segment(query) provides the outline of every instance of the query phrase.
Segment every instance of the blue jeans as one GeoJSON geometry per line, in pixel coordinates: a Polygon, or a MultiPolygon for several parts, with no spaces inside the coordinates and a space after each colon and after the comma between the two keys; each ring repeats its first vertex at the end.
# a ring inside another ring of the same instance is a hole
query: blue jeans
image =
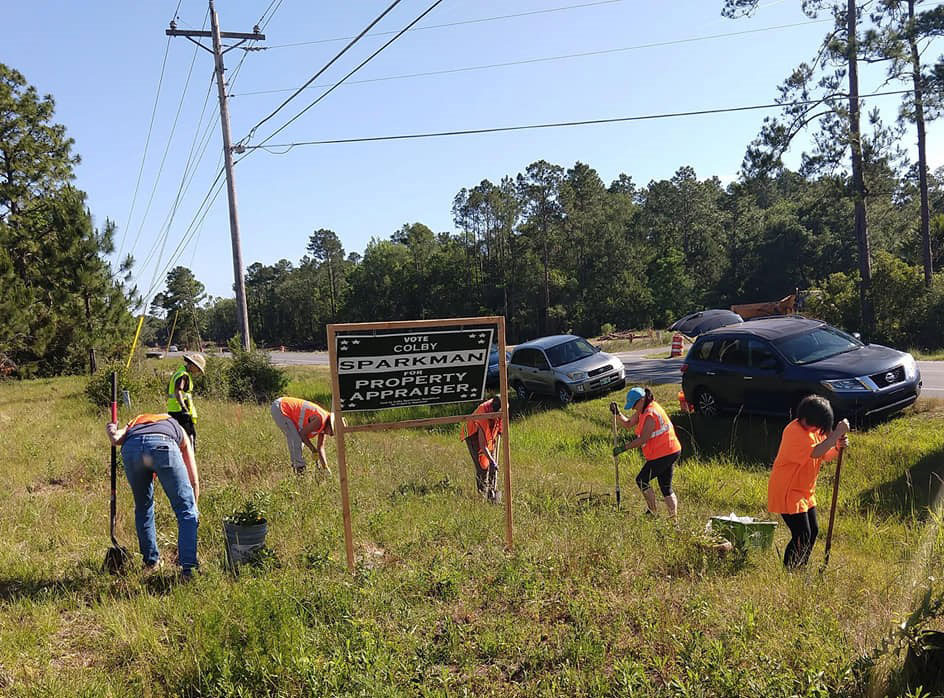
{"type": "Polygon", "coordinates": [[[156,564],[159,556],[154,519],[153,477],[155,473],[174,510],[178,523],[178,556],[181,567],[186,571],[197,567],[197,543],[198,513],[193,491],[180,449],[171,438],[158,434],[146,434],[132,437],[123,444],[121,451],[126,476],[132,490],[135,503],[135,521],[140,550],[146,565],[156,564]]]}

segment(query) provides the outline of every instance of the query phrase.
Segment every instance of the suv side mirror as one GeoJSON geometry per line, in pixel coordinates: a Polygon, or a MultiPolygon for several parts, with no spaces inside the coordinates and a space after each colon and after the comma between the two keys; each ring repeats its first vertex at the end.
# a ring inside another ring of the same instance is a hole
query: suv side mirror
{"type": "Polygon", "coordinates": [[[861,341],[861,334],[858,332],[853,332],[851,336],[860,341],[861,341]]]}
{"type": "Polygon", "coordinates": [[[593,345],[594,354],[595,353],[599,353],[602,351],[602,347],[598,345],[593,345]]]}

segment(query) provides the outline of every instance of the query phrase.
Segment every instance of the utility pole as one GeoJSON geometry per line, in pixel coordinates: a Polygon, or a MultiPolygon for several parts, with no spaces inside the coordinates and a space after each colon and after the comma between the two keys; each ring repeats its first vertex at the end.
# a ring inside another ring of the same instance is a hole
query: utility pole
{"type": "Polygon", "coordinates": [[[164,32],[169,36],[182,36],[213,54],[218,88],[225,169],[228,199],[237,312],[237,327],[241,335],[243,349],[249,351],[251,344],[240,239],[233,165],[233,155],[224,71],[223,54],[249,40],[265,40],[265,35],[259,32],[259,26],[253,27],[253,33],[221,32],[213,0],[209,0],[209,11],[211,23],[211,31],[199,30],[177,30],[175,21],[171,21],[169,29],[164,32]],[[221,42],[221,38],[240,40],[223,51],[221,42]],[[195,40],[193,37],[212,38],[212,49],[195,40]]]}

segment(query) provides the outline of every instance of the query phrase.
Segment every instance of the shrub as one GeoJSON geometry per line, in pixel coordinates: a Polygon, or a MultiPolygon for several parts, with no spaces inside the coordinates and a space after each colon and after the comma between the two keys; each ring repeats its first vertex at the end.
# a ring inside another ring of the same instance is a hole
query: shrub
{"type": "Polygon", "coordinates": [[[282,369],[272,365],[267,353],[254,349],[247,351],[236,349],[227,372],[229,397],[234,400],[241,401],[269,402],[282,394],[288,382],[288,378],[282,369]]]}
{"type": "Polygon", "coordinates": [[[217,399],[227,399],[230,394],[229,372],[231,367],[231,359],[215,356],[207,356],[205,371],[202,375],[196,371],[192,373],[194,380],[194,391],[197,395],[217,399]]]}
{"type": "Polygon", "coordinates": [[[600,330],[600,336],[611,334],[610,333],[614,332],[616,328],[614,324],[610,323],[602,323],[600,330]]]}
{"type": "Polygon", "coordinates": [[[234,510],[224,518],[225,522],[235,525],[244,526],[250,526],[264,524],[267,520],[267,510],[270,500],[268,494],[261,492],[255,492],[252,496],[245,500],[241,507],[234,510]]]}
{"type": "Polygon", "coordinates": [[[132,398],[132,403],[151,404],[155,401],[162,403],[166,378],[154,370],[134,362],[130,368],[126,370],[124,362],[115,362],[103,366],[90,378],[85,390],[87,396],[92,403],[98,406],[109,406],[111,402],[111,376],[113,371],[118,371],[118,381],[119,399],[121,390],[128,390],[132,398]]]}

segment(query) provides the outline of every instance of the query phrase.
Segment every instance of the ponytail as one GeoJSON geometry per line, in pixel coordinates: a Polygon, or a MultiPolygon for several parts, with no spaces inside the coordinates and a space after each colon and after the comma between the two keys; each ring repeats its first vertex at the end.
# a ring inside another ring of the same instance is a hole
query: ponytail
{"type": "Polygon", "coordinates": [[[645,395],[643,399],[643,409],[646,409],[653,402],[654,398],[652,391],[647,387],[644,388],[645,395]]]}

